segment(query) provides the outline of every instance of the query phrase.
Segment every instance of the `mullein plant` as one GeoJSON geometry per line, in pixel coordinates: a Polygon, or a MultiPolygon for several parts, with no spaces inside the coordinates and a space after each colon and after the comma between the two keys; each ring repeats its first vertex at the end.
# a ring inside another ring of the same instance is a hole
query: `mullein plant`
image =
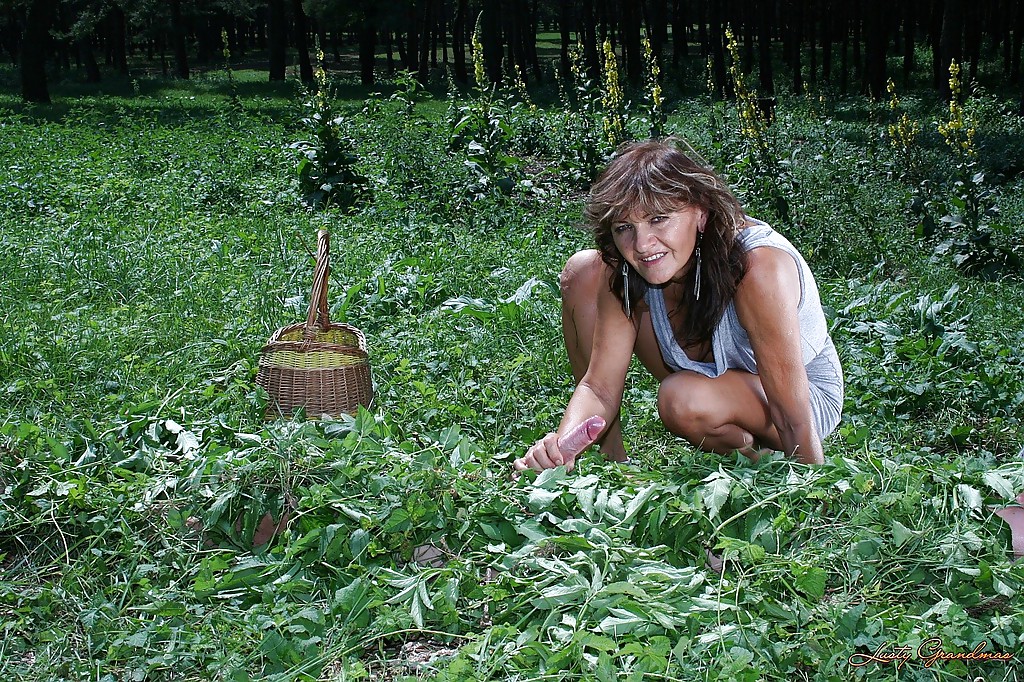
{"type": "Polygon", "coordinates": [[[607,161],[608,153],[602,120],[602,91],[589,76],[586,68],[583,47],[578,43],[569,49],[569,73],[566,79],[558,69],[555,75],[561,107],[549,114],[561,121],[559,125],[550,127],[546,134],[550,140],[551,150],[558,162],[561,176],[573,185],[584,188],[590,184],[607,161]]]}
{"type": "Polygon", "coordinates": [[[649,37],[645,34],[642,40],[645,68],[645,91],[650,127],[650,136],[654,138],[663,137],[667,117],[663,108],[663,93],[660,81],[661,70],[658,62],[654,55],[649,37]]]}
{"type": "Polygon", "coordinates": [[[975,163],[977,156],[977,151],[974,145],[976,130],[973,120],[965,110],[964,103],[963,83],[961,79],[961,67],[956,61],[952,60],[949,69],[950,100],[948,109],[949,113],[947,120],[937,122],[938,131],[946,143],[954,152],[960,163],[975,163]]]}
{"type": "Polygon", "coordinates": [[[237,85],[230,63],[231,56],[229,40],[226,29],[221,29],[222,53],[224,60],[224,65],[228,86],[230,108],[232,112],[237,113],[241,112],[242,108],[237,85]]]}
{"type": "Polygon", "coordinates": [[[894,81],[890,78],[887,83],[886,89],[889,96],[888,107],[895,121],[887,125],[886,130],[891,147],[895,155],[896,167],[899,172],[914,181],[919,181],[922,174],[920,148],[917,143],[921,130],[919,122],[911,118],[903,106],[897,94],[894,81]]]}
{"type": "MultiPolygon", "coordinates": [[[[743,178],[753,197],[766,199],[782,223],[791,224],[788,195],[793,191],[792,178],[788,170],[780,164],[776,141],[769,119],[759,104],[757,92],[748,86],[742,69],[738,43],[731,29],[726,27],[726,45],[730,61],[729,72],[738,122],[739,134],[743,149],[732,164],[743,178]]],[[[709,75],[709,86],[713,88],[713,78],[709,75]]],[[[709,74],[711,65],[709,59],[709,74]]]]}
{"type": "Polygon", "coordinates": [[[603,44],[604,66],[602,73],[602,122],[606,140],[610,148],[614,150],[626,140],[626,128],[625,97],[620,82],[617,57],[609,39],[606,39],[603,44]]]}
{"type": "Polygon", "coordinates": [[[936,256],[950,256],[955,266],[966,273],[992,279],[1000,277],[1009,270],[1019,271],[1022,262],[1017,252],[1021,246],[1003,243],[1013,237],[1010,228],[992,221],[998,217],[994,189],[986,182],[985,173],[979,169],[978,152],[975,142],[976,123],[966,104],[961,66],[953,59],[949,68],[950,99],[947,119],[937,122],[937,129],[956,160],[957,178],[953,184],[944,215],[939,221],[942,227],[938,227],[932,222],[933,230],[946,237],[936,248],[936,256]]]}
{"type": "Polygon", "coordinates": [[[316,49],[317,64],[314,70],[314,89],[306,92],[305,109],[307,114],[300,120],[310,136],[306,139],[292,144],[290,148],[298,150],[301,156],[297,169],[303,201],[310,209],[322,209],[332,206],[348,209],[356,205],[363,197],[367,188],[367,179],[357,171],[356,140],[347,132],[348,122],[341,116],[335,116],[332,105],[333,93],[324,65],[324,54],[317,42],[316,49]]]}
{"type": "Polygon", "coordinates": [[[488,84],[484,62],[482,42],[478,30],[471,35],[471,54],[474,68],[475,94],[468,102],[460,106],[454,111],[449,136],[449,148],[454,151],[461,150],[467,155],[465,163],[475,177],[468,188],[473,198],[480,198],[495,188],[502,194],[511,194],[515,188],[519,174],[519,159],[509,154],[515,134],[504,103],[494,96],[496,88],[488,84]]]}

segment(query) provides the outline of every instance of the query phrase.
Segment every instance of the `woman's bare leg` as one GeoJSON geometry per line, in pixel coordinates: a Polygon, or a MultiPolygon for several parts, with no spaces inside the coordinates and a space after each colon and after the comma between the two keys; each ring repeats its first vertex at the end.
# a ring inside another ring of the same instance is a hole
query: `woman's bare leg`
{"type": "MultiPolygon", "coordinates": [[[[562,300],[562,319],[563,337],[576,384],[581,381],[589,365],[592,349],[597,310],[597,293],[600,287],[608,287],[611,270],[601,259],[599,251],[587,250],[574,254],[568,261],[560,277],[562,300]]],[[[634,352],[640,360],[657,379],[662,380],[670,373],[669,368],[663,363],[647,313],[634,312],[639,321],[640,329],[634,352]]],[[[627,457],[622,438],[620,418],[616,415],[600,441],[600,450],[609,460],[624,461],[627,457]]]]}
{"type": "Polygon", "coordinates": [[[729,370],[714,379],[689,371],[676,372],[662,381],[658,397],[659,415],[668,429],[703,450],[724,454],[738,450],[756,462],[764,447],[776,450],[783,449],[777,430],[771,419],[766,398],[758,376],[741,370],[729,370]]]}

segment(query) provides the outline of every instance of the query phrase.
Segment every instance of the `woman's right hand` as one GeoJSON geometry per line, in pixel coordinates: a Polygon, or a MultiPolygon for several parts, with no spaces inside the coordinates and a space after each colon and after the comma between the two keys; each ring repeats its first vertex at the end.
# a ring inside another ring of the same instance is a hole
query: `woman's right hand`
{"type": "Polygon", "coordinates": [[[523,471],[527,469],[538,471],[556,467],[565,464],[567,471],[573,471],[575,460],[575,456],[569,457],[558,448],[558,434],[551,432],[531,446],[523,457],[514,460],[513,466],[516,471],[523,471]]]}

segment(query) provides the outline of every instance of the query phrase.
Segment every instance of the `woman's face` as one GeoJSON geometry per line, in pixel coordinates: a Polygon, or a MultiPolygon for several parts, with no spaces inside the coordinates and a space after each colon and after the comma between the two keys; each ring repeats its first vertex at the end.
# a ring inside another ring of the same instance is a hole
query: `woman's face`
{"type": "Polygon", "coordinates": [[[671,212],[649,215],[644,211],[635,211],[622,220],[612,224],[613,241],[627,262],[651,285],[662,285],[674,281],[681,281],[689,268],[695,248],[698,231],[703,232],[707,218],[706,211],[697,205],[684,205],[671,212]]]}

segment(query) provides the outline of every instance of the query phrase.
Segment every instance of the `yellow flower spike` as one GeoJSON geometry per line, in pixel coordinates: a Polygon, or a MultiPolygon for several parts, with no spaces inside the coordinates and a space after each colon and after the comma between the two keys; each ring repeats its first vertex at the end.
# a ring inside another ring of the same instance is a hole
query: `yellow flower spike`
{"type": "Polygon", "coordinates": [[[482,43],[477,32],[475,30],[471,38],[471,51],[474,67],[474,76],[477,87],[481,89],[485,87],[486,74],[484,64],[482,43]]]}

